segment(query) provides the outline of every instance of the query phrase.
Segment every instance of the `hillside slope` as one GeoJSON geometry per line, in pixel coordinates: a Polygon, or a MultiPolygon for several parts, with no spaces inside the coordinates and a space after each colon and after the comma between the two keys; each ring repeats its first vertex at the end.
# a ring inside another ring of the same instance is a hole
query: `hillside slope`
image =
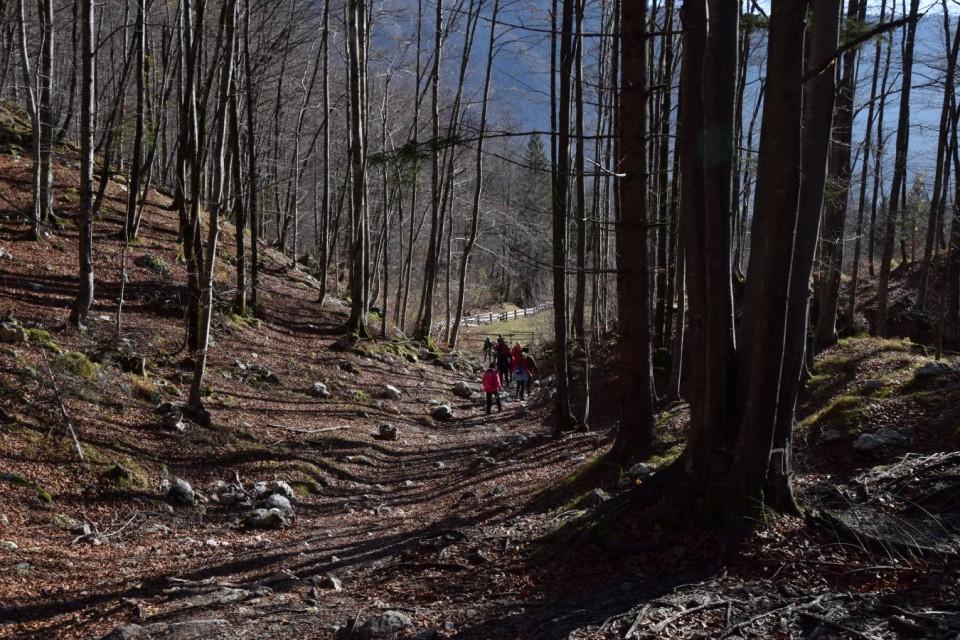
{"type": "MultiPolygon", "coordinates": [[[[91,638],[127,624],[115,637],[218,638],[346,638],[351,625],[367,627],[354,637],[564,638],[647,637],[796,636],[822,628],[821,638],[845,626],[872,637],[893,637],[897,616],[925,630],[958,628],[955,533],[924,541],[933,556],[900,545],[880,554],[865,539],[850,545],[840,525],[860,526],[854,515],[886,510],[893,524],[919,518],[909,504],[950,515],[957,504],[947,479],[960,471],[957,449],[956,392],[960,375],[949,366],[926,377],[916,374],[929,360],[909,343],[848,340],[826,355],[810,387],[796,443],[803,500],[840,521],[833,533],[811,519],[782,519],[763,525],[741,561],[720,576],[711,573],[714,533],[654,519],[644,508],[627,514],[612,527],[596,529],[586,547],[541,542],[565,523],[589,514],[608,495],[642,483],[597,463],[613,436],[607,430],[551,439],[546,389],[487,417],[479,399],[454,396],[455,382],[476,385],[479,364],[466,354],[433,354],[399,336],[350,346],[340,340],[347,309],[342,299],[318,305],[315,280],[265,250],[261,313],[255,321],[217,313],[208,382],[212,426],[193,425],[176,411],[192,375],[183,367],[182,266],[177,259],[176,216],[163,196],[152,194],[142,238],[130,248],[120,333],[116,329],[121,255],[119,205],[125,189],[111,183],[106,211],[96,225],[98,294],[89,332],[80,335],[64,324],[75,285],[75,228],[51,229],[40,242],[27,242],[17,208],[25,206],[28,162],[6,152],[0,159],[0,310],[25,340],[0,346],[0,638],[91,638]],[[286,512],[281,481],[289,485],[295,519],[290,528],[259,528],[246,521],[250,509],[265,504],[286,512]],[[908,427],[903,436],[868,451],[853,450],[853,441],[882,427],[908,427]],[[452,420],[431,417],[441,403],[451,406],[452,420]]],[[[664,459],[676,453],[683,439],[684,407],[661,415],[664,459]]],[[[75,174],[58,167],[58,210],[70,218],[75,174]]],[[[218,293],[230,300],[232,239],[226,226],[218,293]]]]}

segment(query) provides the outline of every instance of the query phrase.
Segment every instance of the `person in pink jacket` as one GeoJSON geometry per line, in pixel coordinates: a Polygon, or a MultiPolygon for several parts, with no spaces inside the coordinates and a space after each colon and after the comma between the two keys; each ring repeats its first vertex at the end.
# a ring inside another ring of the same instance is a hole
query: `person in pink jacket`
{"type": "Polygon", "coordinates": [[[502,407],[500,395],[502,388],[502,383],[500,377],[496,368],[495,363],[491,363],[483,375],[482,382],[483,389],[486,394],[486,413],[491,414],[492,401],[495,397],[497,406],[498,412],[502,412],[502,407]]]}

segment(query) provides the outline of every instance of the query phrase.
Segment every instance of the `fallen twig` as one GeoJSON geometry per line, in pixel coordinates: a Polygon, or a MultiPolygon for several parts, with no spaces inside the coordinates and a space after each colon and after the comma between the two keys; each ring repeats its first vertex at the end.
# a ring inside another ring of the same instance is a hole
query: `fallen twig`
{"type": "Polygon", "coordinates": [[[818,604],[825,596],[821,595],[803,604],[799,605],[793,603],[772,609],[768,611],[754,616],[748,619],[729,627],[719,636],[719,640],[730,637],[730,636],[764,618],[787,611],[795,610],[803,610],[818,604]]]}
{"type": "Polygon", "coordinates": [[[341,430],[349,428],[349,425],[346,425],[307,430],[290,427],[273,423],[267,423],[266,427],[280,429],[305,434],[311,434],[341,430]]]}
{"type": "Polygon", "coordinates": [[[877,640],[876,637],[866,634],[841,623],[831,620],[822,616],[816,615],[806,611],[800,611],[798,615],[805,617],[823,626],[826,626],[838,631],[845,633],[862,640],[877,640]]]}
{"type": "Polygon", "coordinates": [[[40,349],[42,357],[44,369],[51,383],[59,409],[60,414],[71,437],[81,463],[85,464],[85,460],[82,448],[79,442],[70,417],[63,400],[62,394],[53,371],[49,365],[45,351],[40,349]]]}
{"type": "Polygon", "coordinates": [[[650,631],[654,636],[658,636],[665,628],[674,622],[692,613],[705,610],[725,607],[729,601],[725,600],[721,600],[685,609],[661,622],[654,626],[650,631]]]}

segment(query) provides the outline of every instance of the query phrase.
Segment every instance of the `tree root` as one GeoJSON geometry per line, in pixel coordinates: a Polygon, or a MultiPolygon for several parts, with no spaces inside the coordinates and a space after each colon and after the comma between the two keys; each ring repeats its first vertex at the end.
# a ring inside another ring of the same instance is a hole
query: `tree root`
{"type": "Polygon", "coordinates": [[[953,559],[960,559],[960,553],[930,547],[916,543],[910,543],[876,536],[857,529],[827,511],[817,511],[809,513],[809,519],[814,523],[835,534],[840,538],[857,544],[866,549],[881,553],[888,554],[892,551],[908,556],[924,555],[945,557],[953,559]]]}

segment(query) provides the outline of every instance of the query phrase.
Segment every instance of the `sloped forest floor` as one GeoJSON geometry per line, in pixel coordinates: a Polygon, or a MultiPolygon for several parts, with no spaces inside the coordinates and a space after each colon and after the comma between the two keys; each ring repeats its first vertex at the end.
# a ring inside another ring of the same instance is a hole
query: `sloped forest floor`
{"type": "MultiPolygon", "coordinates": [[[[76,286],[76,230],[68,218],[77,201],[72,169],[57,168],[57,207],[67,224],[28,243],[21,213],[28,203],[29,161],[8,148],[0,163],[0,313],[23,329],[28,340],[0,346],[0,637],[313,638],[539,638],[954,637],[960,630],[958,579],[960,372],[938,366],[910,342],[850,339],[823,355],[806,393],[796,440],[799,495],[809,515],[762,522],[741,558],[722,572],[713,571],[716,533],[658,520],[639,506],[577,545],[551,535],[613,494],[625,495],[643,479],[613,473],[601,460],[613,437],[608,428],[553,439],[547,388],[520,402],[505,394],[504,411],[487,416],[478,394],[463,399],[452,392],[460,380],[476,387],[483,366],[467,353],[430,353],[400,336],[348,345],[341,341],[347,306],[337,297],[318,305],[317,280],[271,251],[264,251],[260,314],[255,320],[230,316],[233,239],[225,225],[206,403],[214,422],[207,428],[179,418],[176,409],[190,383],[183,345],[184,267],[178,260],[176,213],[163,207],[170,201],[152,191],[141,238],[129,247],[120,332],[116,329],[123,243],[118,240],[125,187],[112,183],[96,231],[97,300],[88,332],[82,335],[64,325],[76,286]],[[251,528],[244,520],[258,482],[290,485],[295,522],[285,530],[251,528]],[[199,494],[190,504],[178,503],[169,492],[181,478],[199,494]],[[443,403],[453,411],[448,421],[432,417],[443,403]],[[80,442],[84,464],[72,442],[71,428],[80,442]],[[880,442],[865,449],[865,434],[880,442]]],[[[684,407],[675,405],[660,415],[662,454],[649,461],[655,467],[677,455],[684,435],[684,407]]],[[[615,415],[612,396],[600,396],[602,416],[615,415]]],[[[594,384],[601,390],[615,384],[598,371],[594,384]]]]}

